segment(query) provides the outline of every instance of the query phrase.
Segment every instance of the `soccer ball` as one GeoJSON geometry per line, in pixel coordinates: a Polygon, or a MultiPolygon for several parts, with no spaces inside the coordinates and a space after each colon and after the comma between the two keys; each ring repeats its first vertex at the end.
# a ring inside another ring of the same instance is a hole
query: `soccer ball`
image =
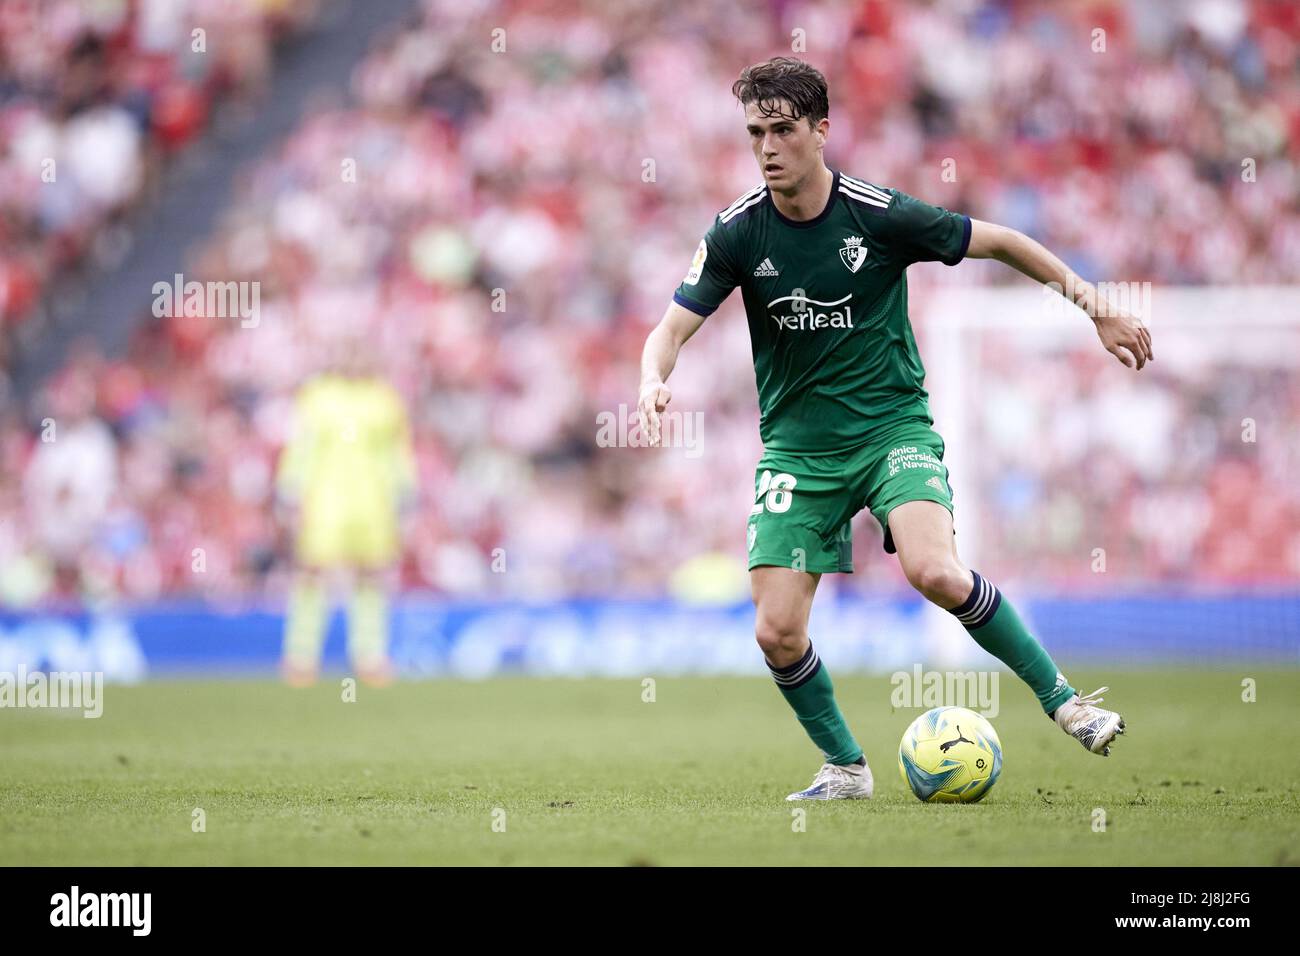
{"type": "Polygon", "coordinates": [[[997,781],[1002,769],[1002,749],[996,732],[986,719],[970,710],[957,707],[933,708],[916,719],[903,735],[899,752],[899,770],[917,798],[926,802],[976,802],[983,798],[997,781]]]}

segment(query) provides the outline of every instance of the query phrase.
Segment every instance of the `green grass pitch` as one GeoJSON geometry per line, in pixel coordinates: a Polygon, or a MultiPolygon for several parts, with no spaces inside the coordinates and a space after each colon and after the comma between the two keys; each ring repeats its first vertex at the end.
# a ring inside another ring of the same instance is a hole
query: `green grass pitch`
{"type": "Polygon", "coordinates": [[[443,681],[406,682],[381,690],[358,687],[356,702],[344,702],[338,678],[304,691],[265,681],[162,681],[106,689],[101,719],[55,711],[0,709],[0,863],[36,865],[376,864],[891,865],[909,864],[1264,865],[1300,863],[1300,742],[1300,670],[1140,670],[1071,676],[1084,691],[1108,682],[1107,702],[1124,711],[1129,729],[1106,759],[1088,754],[1047,720],[1014,676],[1001,675],[1001,712],[993,721],[1006,751],[1003,776],[983,803],[972,805],[923,805],[910,794],[897,771],[897,742],[918,710],[891,710],[889,678],[839,676],[836,693],[876,775],[875,800],[789,804],[783,796],[808,784],[821,761],[775,688],[765,679],[658,678],[653,703],[643,702],[640,679],[443,681]],[[1242,702],[1241,680],[1256,678],[1258,702],[1242,702]],[[1106,813],[1105,832],[1093,832],[1094,808],[1106,813]],[[206,832],[193,832],[194,809],[204,810],[206,832]],[[799,833],[794,809],[807,811],[799,833]]]}

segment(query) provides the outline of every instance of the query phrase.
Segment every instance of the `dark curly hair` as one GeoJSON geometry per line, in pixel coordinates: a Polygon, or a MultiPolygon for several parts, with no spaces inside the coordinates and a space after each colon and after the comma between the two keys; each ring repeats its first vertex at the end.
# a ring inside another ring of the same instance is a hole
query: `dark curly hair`
{"type": "Polygon", "coordinates": [[[822,119],[828,116],[829,106],[826,80],[822,73],[807,63],[791,57],[776,57],[767,61],[746,67],[732,87],[732,92],[742,104],[757,103],[761,114],[768,117],[790,115],[783,112],[779,101],[785,100],[793,111],[793,119],[807,118],[810,126],[814,126],[822,119]]]}

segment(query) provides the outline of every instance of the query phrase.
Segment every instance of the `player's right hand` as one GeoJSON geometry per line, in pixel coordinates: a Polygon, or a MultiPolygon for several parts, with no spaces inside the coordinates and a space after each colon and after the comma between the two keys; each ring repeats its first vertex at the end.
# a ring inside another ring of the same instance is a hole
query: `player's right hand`
{"type": "Polygon", "coordinates": [[[671,398],[671,392],[663,382],[654,382],[643,385],[639,396],[638,409],[641,427],[647,436],[651,447],[658,447],[661,442],[660,420],[659,416],[665,409],[671,398]]]}
{"type": "Polygon", "coordinates": [[[1149,359],[1153,358],[1150,332],[1140,320],[1121,309],[1111,309],[1094,318],[1095,327],[1104,347],[1129,369],[1141,370],[1149,359]]]}

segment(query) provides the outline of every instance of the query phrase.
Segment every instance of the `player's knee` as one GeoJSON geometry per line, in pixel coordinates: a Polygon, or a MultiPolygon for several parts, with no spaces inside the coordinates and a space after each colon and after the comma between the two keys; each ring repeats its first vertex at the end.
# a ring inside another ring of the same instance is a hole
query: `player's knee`
{"type": "Polygon", "coordinates": [[[950,559],[935,558],[918,562],[905,569],[909,581],[926,599],[943,607],[954,607],[962,603],[968,596],[972,585],[967,573],[958,563],[950,559]]]}
{"type": "Polygon", "coordinates": [[[797,660],[802,653],[806,644],[805,625],[792,617],[765,615],[761,613],[757,616],[755,634],[758,645],[768,660],[778,666],[783,666],[792,655],[797,660]]]}

